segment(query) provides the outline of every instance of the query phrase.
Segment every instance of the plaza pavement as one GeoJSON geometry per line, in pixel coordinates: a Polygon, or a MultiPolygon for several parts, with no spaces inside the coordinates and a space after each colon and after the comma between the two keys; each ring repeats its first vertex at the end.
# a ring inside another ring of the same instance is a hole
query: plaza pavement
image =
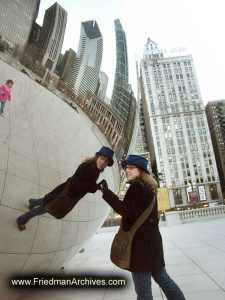
{"type": "MultiPolygon", "coordinates": [[[[167,271],[180,287],[184,293],[186,300],[225,300],[225,218],[216,219],[166,227],[161,225],[160,229],[163,239],[165,258],[167,271]]],[[[119,274],[125,276],[130,279],[128,287],[117,289],[110,288],[92,289],[49,290],[42,291],[38,290],[32,290],[34,291],[22,299],[26,300],[111,300],[135,300],[136,296],[130,274],[129,272],[121,270],[112,264],[109,257],[111,243],[114,235],[118,231],[118,227],[101,228],[86,246],[84,252],[80,253],[65,266],[65,270],[66,274],[71,273],[103,275],[114,275],[119,274]]],[[[153,294],[154,300],[167,299],[161,291],[157,285],[153,282],[153,294]]]]}

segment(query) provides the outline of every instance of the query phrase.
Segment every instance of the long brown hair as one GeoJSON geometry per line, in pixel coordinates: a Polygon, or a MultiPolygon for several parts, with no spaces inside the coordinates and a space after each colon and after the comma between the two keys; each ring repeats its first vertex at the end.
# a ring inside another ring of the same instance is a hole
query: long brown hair
{"type": "Polygon", "coordinates": [[[95,156],[87,158],[83,161],[86,162],[87,162],[94,165],[94,163],[95,165],[98,157],[99,156],[95,156]]]}
{"type": "MultiPolygon", "coordinates": [[[[86,162],[90,163],[93,167],[93,168],[97,168],[97,160],[99,156],[100,155],[96,155],[92,157],[90,157],[85,159],[84,162],[86,162]]],[[[104,170],[103,168],[102,170],[98,170],[101,174],[104,170]]]]}
{"type": "Polygon", "coordinates": [[[145,182],[150,186],[151,190],[155,192],[157,195],[158,188],[158,184],[156,180],[150,175],[148,173],[141,169],[139,169],[140,173],[140,175],[139,179],[145,182]]]}

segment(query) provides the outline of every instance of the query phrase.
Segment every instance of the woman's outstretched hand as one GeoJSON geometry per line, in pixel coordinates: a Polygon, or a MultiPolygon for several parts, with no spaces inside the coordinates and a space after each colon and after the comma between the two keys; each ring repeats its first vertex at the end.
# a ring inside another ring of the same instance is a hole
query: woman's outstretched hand
{"type": "Polygon", "coordinates": [[[108,185],[105,179],[103,179],[99,184],[98,190],[99,188],[102,192],[103,194],[107,189],[108,191],[108,185]]]}

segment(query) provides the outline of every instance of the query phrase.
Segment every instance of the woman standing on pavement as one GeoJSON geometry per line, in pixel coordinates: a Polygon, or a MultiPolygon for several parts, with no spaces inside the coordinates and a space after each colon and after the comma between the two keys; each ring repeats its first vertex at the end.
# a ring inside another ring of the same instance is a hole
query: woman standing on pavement
{"type": "MultiPolygon", "coordinates": [[[[137,230],[134,236],[132,244],[130,269],[128,270],[131,272],[138,300],[152,300],[151,277],[155,280],[157,284],[161,287],[168,300],[185,300],[184,296],[182,292],[175,282],[170,278],[166,271],[165,267],[162,240],[158,225],[158,217],[157,200],[149,216],[146,220],[137,230]]],[[[125,171],[130,186],[127,191],[123,201],[120,201],[118,197],[109,189],[105,180],[101,184],[100,188],[103,193],[103,198],[116,212],[122,216],[122,228],[126,231],[130,229],[131,227],[142,213],[149,205],[157,193],[158,183],[153,177],[149,175],[147,168],[148,161],[144,158],[136,155],[130,155],[126,160],[122,162],[122,166],[125,171]]]]}

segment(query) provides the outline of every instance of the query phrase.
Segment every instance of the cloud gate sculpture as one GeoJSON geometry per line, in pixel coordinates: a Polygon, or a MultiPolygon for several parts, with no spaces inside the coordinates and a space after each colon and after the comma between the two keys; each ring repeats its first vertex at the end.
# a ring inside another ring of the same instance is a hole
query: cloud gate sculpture
{"type": "MultiPolygon", "coordinates": [[[[101,133],[82,111],[77,112],[69,105],[54,94],[15,68],[0,60],[0,84],[4,83],[9,78],[15,82],[12,91],[12,100],[5,105],[5,117],[0,116],[0,249],[0,299],[11,299],[9,289],[5,283],[5,279],[8,275],[17,273],[21,274],[31,272],[39,273],[57,270],[74,256],[95,233],[102,224],[109,211],[109,207],[102,199],[99,191],[94,194],[87,194],[64,219],[58,220],[47,214],[31,219],[26,230],[20,233],[16,225],[16,218],[28,209],[28,198],[41,197],[72,175],[82,160],[93,155],[103,145],[107,146],[107,142],[101,133]]],[[[117,163],[112,168],[108,168],[100,175],[99,180],[105,178],[112,190],[116,191],[118,187],[118,174],[117,163]]]]}

